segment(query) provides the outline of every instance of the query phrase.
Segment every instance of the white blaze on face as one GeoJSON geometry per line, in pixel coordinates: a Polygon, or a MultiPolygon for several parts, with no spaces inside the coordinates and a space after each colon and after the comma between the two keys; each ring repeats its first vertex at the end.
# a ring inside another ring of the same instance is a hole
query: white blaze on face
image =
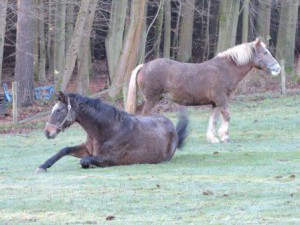
{"type": "Polygon", "coordinates": [[[55,111],[56,110],[57,110],[59,106],[59,103],[56,103],[53,107],[51,112],[51,116],[55,111]]]}

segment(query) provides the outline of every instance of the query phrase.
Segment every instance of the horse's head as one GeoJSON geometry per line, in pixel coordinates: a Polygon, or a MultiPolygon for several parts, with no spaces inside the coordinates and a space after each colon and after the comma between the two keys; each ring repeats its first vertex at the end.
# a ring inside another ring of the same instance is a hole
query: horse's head
{"type": "Polygon", "coordinates": [[[75,112],[72,108],[70,102],[70,98],[62,92],[58,92],[60,93],[56,96],[58,97],[58,102],[53,106],[52,111],[45,128],[45,134],[48,139],[52,139],[56,137],[57,134],[61,131],[63,131],[70,126],[75,122],[75,112]]]}
{"type": "Polygon", "coordinates": [[[256,39],[254,46],[255,52],[254,50],[253,58],[254,66],[259,69],[266,71],[269,74],[276,76],[280,73],[281,68],[279,64],[266,47],[266,46],[260,39],[256,39]]]}

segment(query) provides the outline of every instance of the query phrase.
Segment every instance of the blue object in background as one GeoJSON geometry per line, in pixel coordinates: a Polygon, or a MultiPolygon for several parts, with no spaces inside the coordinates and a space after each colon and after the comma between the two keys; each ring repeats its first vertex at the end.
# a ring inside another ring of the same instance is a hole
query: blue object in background
{"type": "Polygon", "coordinates": [[[35,98],[38,99],[47,99],[47,100],[51,99],[55,92],[54,87],[52,86],[41,86],[43,87],[39,87],[35,88],[35,98]]]}
{"type": "Polygon", "coordinates": [[[2,86],[3,87],[5,100],[8,102],[12,102],[12,97],[11,93],[9,93],[7,86],[7,84],[5,83],[3,83],[2,86]]]}
{"type": "MultiPolygon", "coordinates": [[[[52,86],[43,86],[35,88],[35,98],[38,99],[44,99],[48,100],[51,99],[55,92],[54,87],[52,86]]],[[[7,84],[5,83],[2,84],[2,85],[4,92],[4,100],[7,102],[12,102],[12,95],[8,90],[7,84]]]]}

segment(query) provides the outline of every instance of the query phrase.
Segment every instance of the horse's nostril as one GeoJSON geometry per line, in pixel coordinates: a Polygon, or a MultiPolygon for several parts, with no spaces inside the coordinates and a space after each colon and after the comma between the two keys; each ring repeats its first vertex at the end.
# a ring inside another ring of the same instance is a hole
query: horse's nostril
{"type": "Polygon", "coordinates": [[[49,131],[45,130],[45,136],[49,139],[50,138],[50,134],[49,131]]]}

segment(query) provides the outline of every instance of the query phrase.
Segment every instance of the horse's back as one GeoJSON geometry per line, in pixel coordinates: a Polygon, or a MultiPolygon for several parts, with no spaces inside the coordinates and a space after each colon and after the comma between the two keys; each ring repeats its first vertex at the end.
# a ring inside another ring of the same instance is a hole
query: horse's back
{"type": "Polygon", "coordinates": [[[145,98],[149,100],[153,99],[158,100],[165,94],[171,100],[180,104],[188,105],[211,104],[211,87],[215,86],[218,79],[215,77],[217,73],[215,71],[217,67],[214,62],[194,63],[184,63],[169,59],[161,58],[146,63],[139,73],[138,83],[145,98]]]}

